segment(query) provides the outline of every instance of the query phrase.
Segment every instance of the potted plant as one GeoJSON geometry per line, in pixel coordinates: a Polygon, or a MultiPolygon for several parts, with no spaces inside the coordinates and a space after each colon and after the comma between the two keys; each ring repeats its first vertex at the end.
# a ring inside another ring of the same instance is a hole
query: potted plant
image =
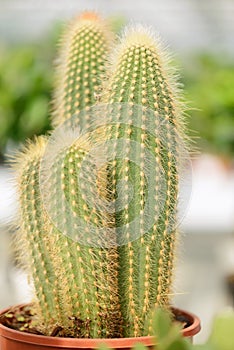
{"type": "Polygon", "coordinates": [[[129,28],[117,43],[106,22],[96,14],[86,12],[74,20],[64,35],[57,64],[58,77],[55,91],[52,121],[56,128],[51,135],[39,137],[15,157],[20,205],[18,243],[21,260],[34,281],[35,299],[30,305],[21,305],[2,312],[0,329],[1,349],[49,349],[95,348],[103,342],[113,348],[129,348],[139,341],[151,347],[155,341],[152,337],[153,310],[158,306],[165,308],[179,320],[187,324],[182,333],[189,338],[200,330],[199,320],[193,315],[170,307],[172,277],[176,240],[176,223],[179,171],[181,160],[187,152],[182,116],[183,108],[175,79],[171,73],[160,44],[151,32],[142,26],[129,28]]]}

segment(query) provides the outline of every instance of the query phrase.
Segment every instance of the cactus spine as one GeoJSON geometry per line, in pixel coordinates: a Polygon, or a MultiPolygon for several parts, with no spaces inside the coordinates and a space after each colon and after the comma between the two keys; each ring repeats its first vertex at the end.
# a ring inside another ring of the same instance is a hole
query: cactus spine
{"type": "MultiPolygon", "coordinates": [[[[173,265],[173,256],[176,232],[170,228],[176,219],[176,204],[178,181],[177,168],[171,150],[176,141],[174,132],[177,128],[182,130],[180,105],[176,91],[176,82],[173,77],[168,75],[168,69],[163,59],[163,53],[158,42],[154,38],[151,33],[142,27],[129,30],[121,40],[115,51],[109,68],[110,72],[103,101],[111,104],[120,103],[129,103],[132,109],[128,110],[129,126],[120,123],[111,129],[116,139],[123,138],[135,141],[143,146],[136,157],[141,165],[138,171],[127,160],[121,167],[115,159],[109,171],[112,182],[112,192],[116,193],[116,183],[123,177],[131,179],[135,186],[138,196],[133,204],[126,205],[124,211],[115,213],[116,226],[125,225],[136,215],[140,215],[140,238],[124,246],[120,246],[118,250],[119,258],[119,290],[121,306],[125,325],[129,325],[125,329],[127,336],[137,336],[150,334],[152,329],[151,320],[151,308],[158,305],[168,305],[171,292],[171,281],[173,265]],[[166,184],[165,195],[165,203],[158,218],[158,209],[157,205],[160,201],[160,196],[157,190],[161,181],[153,165],[150,170],[150,183],[146,183],[144,171],[146,155],[145,148],[150,149],[156,159],[158,167],[162,166],[166,184]],[[142,114],[140,130],[134,126],[136,115],[134,111],[134,105],[142,105],[143,111],[149,109],[153,111],[155,118],[154,135],[157,135],[157,129],[162,119],[165,123],[164,132],[164,143],[156,137],[150,137],[145,130],[147,115],[142,114]],[[155,222],[148,232],[144,232],[145,219],[143,215],[146,196],[146,192],[150,199],[151,204],[154,208],[155,222]]],[[[119,114],[121,121],[121,114],[127,113],[124,104],[119,114]]],[[[130,234],[126,230],[125,235],[130,234]]]]}

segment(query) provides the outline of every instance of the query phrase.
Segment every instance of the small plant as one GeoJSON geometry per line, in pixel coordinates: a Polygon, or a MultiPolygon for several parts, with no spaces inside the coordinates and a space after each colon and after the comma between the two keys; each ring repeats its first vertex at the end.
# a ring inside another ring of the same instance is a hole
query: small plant
{"type": "Polygon", "coordinates": [[[176,80],[169,67],[168,60],[159,42],[149,30],[141,26],[128,29],[112,50],[115,40],[106,22],[95,13],[84,13],[73,21],[62,41],[57,72],[58,77],[54,96],[53,125],[57,127],[50,137],[40,137],[28,145],[16,158],[20,204],[20,223],[19,244],[26,265],[34,281],[36,300],[32,307],[35,312],[36,327],[44,334],[53,334],[56,328],[60,336],[96,338],[133,337],[153,334],[153,311],[157,305],[169,309],[176,239],[176,223],[179,173],[181,160],[186,154],[183,120],[183,107],[176,80]]]}

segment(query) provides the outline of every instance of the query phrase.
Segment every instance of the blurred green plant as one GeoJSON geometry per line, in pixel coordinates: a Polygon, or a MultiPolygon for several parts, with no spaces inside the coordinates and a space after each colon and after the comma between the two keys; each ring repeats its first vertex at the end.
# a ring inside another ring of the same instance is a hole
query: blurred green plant
{"type": "Polygon", "coordinates": [[[1,49],[0,52],[0,153],[3,154],[7,143],[10,140],[17,143],[35,134],[41,134],[50,128],[49,115],[49,104],[52,78],[51,69],[51,52],[42,50],[39,46],[31,45],[1,49]]]}
{"type": "Polygon", "coordinates": [[[229,62],[228,58],[212,56],[211,54],[204,54],[199,56],[191,58],[191,60],[187,60],[187,69],[184,69],[185,73],[184,82],[187,93],[187,98],[191,103],[192,109],[195,105],[197,109],[193,109],[189,112],[190,116],[190,130],[196,130],[197,141],[200,150],[205,151],[218,153],[227,156],[234,156],[234,66],[233,61],[229,62]]]}
{"type": "Polygon", "coordinates": [[[24,46],[22,47],[16,47],[5,50],[2,49],[0,55],[0,151],[3,155],[7,142],[10,140],[17,143],[35,134],[40,134],[49,129],[49,104],[52,78],[51,75],[51,68],[50,55],[46,52],[42,53],[39,46],[24,46]]]}
{"type": "Polygon", "coordinates": [[[234,348],[234,312],[229,310],[223,312],[217,317],[214,320],[212,332],[208,341],[210,348],[201,348],[201,350],[211,349],[218,350],[233,350],[234,348]]]}
{"type": "Polygon", "coordinates": [[[49,118],[53,79],[53,60],[56,49],[56,43],[63,27],[60,22],[55,24],[46,37],[36,43],[26,43],[15,45],[6,45],[6,43],[0,43],[0,158],[2,158],[8,143],[11,142],[17,144],[28,138],[45,133],[50,127],[50,118],[49,118]]]}
{"type": "MultiPolygon", "coordinates": [[[[214,319],[211,335],[205,344],[199,345],[194,345],[185,338],[183,338],[179,330],[179,326],[177,324],[173,324],[169,315],[165,313],[165,311],[160,309],[156,311],[154,321],[154,333],[155,333],[158,345],[157,346],[157,350],[233,350],[234,346],[234,312],[229,310],[221,313],[214,319]]],[[[142,350],[140,349],[134,349],[137,350],[142,350]]]]}

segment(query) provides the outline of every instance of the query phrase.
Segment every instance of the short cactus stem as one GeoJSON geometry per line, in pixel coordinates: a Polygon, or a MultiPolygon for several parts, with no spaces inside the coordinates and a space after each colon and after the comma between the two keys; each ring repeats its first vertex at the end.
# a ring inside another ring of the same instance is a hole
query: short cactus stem
{"type": "MultiPolygon", "coordinates": [[[[67,145],[61,144],[60,134],[55,134],[49,143],[41,164],[41,185],[45,207],[54,225],[64,236],[57,245],[57,254],[66,268],[66,272],[70,279],[67,283],[71,299],[71,315],[79,315],[81,320],[90,320],[84,336],[94,338],[106,338],[120,336],[120,325],[114,323],[120,320],[120,311],[118,306],[117,283],[116,268],[115,263],[117,256],[115,247],[109,248],[105,246],[108,238],[105,234],[108,223],[105,214],[89,203],[89,198],[96,199],[93,183],[93,172],[95,172],[95,160],[89,158],[89,139],[75,136],[67,145]],[[54,148],[57,142],[58,146],[57,152],[53,152],[50,147],[54,148]],[[72,287],[76,283],[76,293],[72,287]],[[63,247],[65,237],[66,247],[63,247]]],[[[103,183],[103,196],[106,196],[105,191],[106,187],[103,183]]]]}
{"type": "MultiPolygon", "coordinates": [[[[49,335],[56,325],[63,327],[65,334],[74,336],[76,329],[76,319],[85,320],[79,331],[81,336],[91,338],[99,337],[104,338],[120,336],[121,324],[115,324],[116,320],[120,321],[120,314],[116,292],[115,262],[117,258],[115,248],[107,249],[101,245],[97,247],[79,244],[80,239],[82,243],[82,234],[76,237],[70,238],[67,232],[60,232],[60,222],[56,220],[56,216],[61,214],[64,208],[59,201],[56,191],[64,193],[64,198],[72,209],[74,218],[79,217],[96,225],[106,225],[100,215],[87,206],[80,187],[80,183],[76,181],[87,152],[84,147],[74,144],[59,153],[50,173],[50,199],[56,215],[50,215],[51,213],[45,205],[45,198],[41,196],[41,174],[45,149],[49,142],[41,136],[36,142],[25,149],[17,158],[16,167],[19,171],[18,180],[21,199],[21,232],[18,236],[19,244],[23,244],[30,253],[28,265],[33,276],[38,304],[35,305],[38,325],[44,333],[49,335]]],[[[76,222],[64,211],[63,220],[67,229],[76,222]]],[[[84,234],[89,235],[89,230],[84,234]]]]}
{"type": "Polygon", "coordinates": [[[87,109],[95,103],[99,94],[104,74],[105,65],[112,40],[112,34],[105,20],[101,19],[96,13],[90,12],[85,12],[74,19],[70,24],[65,32],[63,40],[61,42],[60,54],[57,60],[57,80],[54,97],[54,109],[52,121],[55,126],[61,125],[66,120],[77,114],[79,125],[83,127],[89,123],[89,120],[79,118],[79,112],[87,109]]]}
{"type": "Polygon", "coordinates": [[[20,231],[17,237],[17,245],[25,247],[25,251],[28,252],[27,271],[30,265],[29,273],[33,276],[36,296],[40,306],[40,316],[44,324],[49,327],[51,319],[56,319],[58,323],[67,324],[67,318],[63,316],[67,313],[64,309],[58,284],[56,271],[56,267],[52,258],[54,246],[53,244],[54,238],[52,232],[49,237],[47,233],[51,227],[48,221],[45,213],[40,195],[39,172],[40,174],[40,163],[47,141],[43,136],[36,140],[35,144],[31,144],[22,151],[17,157],[15,167],[19,170],[18,181],[18,186],[20,194],[20,206],[21,210],[20,217],[20,231]]]}

